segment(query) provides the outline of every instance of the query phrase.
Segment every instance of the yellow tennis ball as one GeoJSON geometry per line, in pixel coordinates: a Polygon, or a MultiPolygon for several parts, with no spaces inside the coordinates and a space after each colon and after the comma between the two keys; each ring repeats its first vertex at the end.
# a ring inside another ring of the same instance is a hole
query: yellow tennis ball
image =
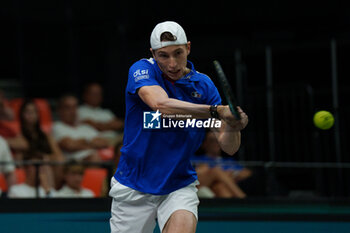
{"type": "Polygon", "coordinates": [[[319,111],[317,112],[316,112],[313,118],[313,123],[314,121],[315,126],[323,130],[325,130],[329,129],[333,126],[334,122],[334,118],[332,114],[330,112],[326,111],[319,111]]]}

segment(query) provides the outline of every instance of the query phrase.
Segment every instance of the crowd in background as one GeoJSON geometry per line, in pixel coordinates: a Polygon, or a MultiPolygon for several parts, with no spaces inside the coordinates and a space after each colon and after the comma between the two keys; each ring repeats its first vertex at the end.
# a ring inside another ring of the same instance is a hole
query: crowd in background
{"type": "MultiPolygon", "coordinates": [[[[4,97],[4,93],[0,91],[0,193],[2,190],[2,197],[15,198],[56,197],[79,198],[99,197],[108,195],[108,169],[99,165],[103,162],[110,162],[113,175],[121,155],[122,139],[124,122],[109,110],[101,107],[103,100],[103,89],[98,83],[91,83],[85,86],[81,99],[81,105],[76,95],[66,94],[57,99],[56,105],[57,119],[52,119],[51,108],[46,99],[22,99],[8,100],[4,97]]],[[[225,159],[221,157],[222,152],[213,133],[208,132],[198,155],[193,155],[192,160],[196,169],[200,183],[198,195],[203,198],[219,197],[224,198],[245,198],[247,194],[240,184],[254,177],[254,173],[250,169],[242,167],[233,158],[225,159]]]]}

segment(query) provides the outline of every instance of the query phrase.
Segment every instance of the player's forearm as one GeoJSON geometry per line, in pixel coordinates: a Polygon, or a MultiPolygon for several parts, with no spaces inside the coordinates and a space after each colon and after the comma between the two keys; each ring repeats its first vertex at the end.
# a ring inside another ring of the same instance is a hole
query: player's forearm
{"type": "Polygon", "coordinates": [[[241,144],[241,135],[240,131],[234,131],[229,125],[225,124],[223,124],[224,129],[221,131],[219,136],[218,141],[222,150],[226,153],[230,155],[233,155],[238,151],[241,144]]]}
{"type": "Polygon", "coordinates": [[[151,108],[155,110],[159,109],[160,112],[166,114],[183,114],[190,115],[193,117],[191,118],[196,118],[203,119],[210,118],[211,116],[209,111],[210,105],[198,104],[196,104],[171,98],[167,98],[165,99],[160,101],[155,105],[151,108]]]}
{"type": "Polygon", "coordinates": [[[138,90],[138,94],[145,104],[147,104],[151,109],[155,111],[159,110],[161,113],[170,114],[183,114],[190,115],[194,118],[199,118],[203,119],[211,117],[209,110],[210,106],[201,104],[196,104],[172,98],[169,98],[167,94],[162,87],[156,85],[154,86],[146,86],[142,87],[138,90]]]}

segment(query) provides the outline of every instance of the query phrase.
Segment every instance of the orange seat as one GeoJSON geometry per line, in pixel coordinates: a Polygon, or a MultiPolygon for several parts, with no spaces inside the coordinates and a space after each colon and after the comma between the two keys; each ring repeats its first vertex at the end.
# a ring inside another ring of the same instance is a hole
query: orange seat
{"type": "Polygon", "coordinates": [[[87,168],[85,170],[83,179],[82,184],[83,187],[92,190],[94,193],[95,197],[100,197],[104,183],[105,180],[107,176],[107,170],[103,168],[87,168]]]}
{"type": "MultiPolygon", "coordinates": [[[[1,120],[0,123],[0,135],[4,136],[5,137],[14,137],[19,133],[20,129],[19,122],[15,120],[10,121],[6,120],[1,120]]],[[[4,106],[12,109],[10,101],[9,101],[5,99],[4,102],[4,106]]]]}
{"type": "MultiPolygon", "coordinates": [[[[39,98],[35,98],[34,101],[37,107],[39,112],[40,122],[41,127],[44,132],[50,132],[52,127],[52,118],[51,109],[47,100],[45,99],[39,98]]],[[[21,107],[23,103],[23,98],[17,98],[11,100],[9,105],[13,110],[15,114],[15,119],[18,123],[19,121],[19,112],[21,107]]]]}
{"type": "Polygon", "coordinates": [[[19,122],[14,120],[12,121],[7,121],[3,120],[1,121],[0,122],[0,134],[5,137],[15,137],[20,131],[20,126],[19,122]]]}
{"type": "Polygon", "coordinates": [[[4,192],[6,192],[8,188],[7,185],[7,183],[3,174],[0,174],[0,190],[4,192]]]}
{"type": "Polygon", "coordinates": [[[15,172],[16,176],[16,183],[19,184],[24,183],[26,180],[26,176],[25,172],[23,168],[16,168],[15,172]]]}
{"type": "MultiPolygon", "coordinates": [[[[17,167],[15,171],[16,179],[16,184],[20,184],[25,182],[26,178],[25,177],[25,173],[24,169],[18,168],[17,167]]],[[[3,174],[0,174],[0,189],[4,192],[6,192],[8,189],[7,183],[3,174]]]]}

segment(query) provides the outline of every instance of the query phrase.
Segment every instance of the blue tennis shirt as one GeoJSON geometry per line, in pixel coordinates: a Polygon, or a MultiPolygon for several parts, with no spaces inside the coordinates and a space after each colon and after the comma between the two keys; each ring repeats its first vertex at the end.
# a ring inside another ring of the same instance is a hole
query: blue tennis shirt
{"type": "Polygon", "coordinates": [[[204,139],[205,133],[205,129],[193,128],[169,129],[143,129],[144,112],[154,111],[143,102],[137,93],[138,89],[144,86],[151,86],[156,85],[160,86],[165,90],[169,97],[193,103],[213,105],[221,103],[221,99],[217,89],[209,77],[196,71],[192,63],[188,62],[188,67],[191,71],[179,80],[171,82],[164,77],[155,60],[151,58],[149,59],[142,59],[133,64],[129,70],[128,81],[126,89],[126,111],[123,144],[121,151],[122,155],[116,172],[114,176],[120,183],[133,189],[146,193],[157,195],[165,195],[188,185],[197,179],[196,173],[190,162],[190,157],[199,147],[204,139]]]}

